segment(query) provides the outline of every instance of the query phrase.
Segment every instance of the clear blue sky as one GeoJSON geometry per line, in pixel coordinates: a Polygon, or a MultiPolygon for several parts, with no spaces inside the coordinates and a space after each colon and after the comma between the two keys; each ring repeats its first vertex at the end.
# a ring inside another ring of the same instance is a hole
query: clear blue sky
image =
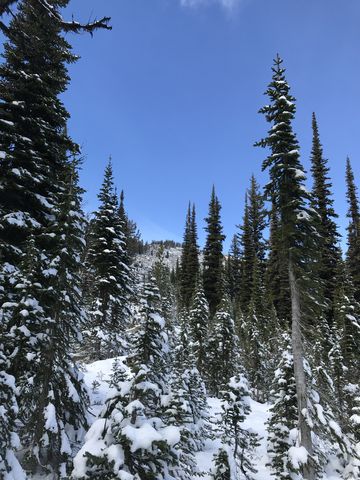
{"type": "Polygon", "coordinates": [[[284,58],[288,79],[297,100],[297,118],[294,126],[300,142],[303,162],[308,170],[311,136],[311,112],[316,111],[325,154],[329,159],[334,184],[335,204],[344,233],[346,211],[344,173],[346,155],[351,157],[356,177],[360,181],[359,121],[360,109],[360,0],[150,0],[71,0],[68,11],[83,22],[91,16],[111,15],[113,30],[97,32],[93,37],[68,35],[75,51],[83,58],[70,68],[72,81],[64,100],[71,114],[70,133],[81,145],[86,158],[81,178],[86,191],[85,208],[89,212],[97,206],[96,196],[108,157],[112,155],[117,185],[125,190],[127,211],[139,226],[145,240],[164,238],[181,239],[188,200],[194,201],[197,205],[200,243],[204,237],[203,228],[211,187],[214,182],[221,202],[224,229],[229,241],[242,218],[244,194],[252,171],[263,185],[267,178],[260,170],[265,151],[252,147],[253,143],[264,135],[268,127],[263,116],[256,113],[266,100],[263,94],[270,79],[272,60],[277,52],[284,58]]]}

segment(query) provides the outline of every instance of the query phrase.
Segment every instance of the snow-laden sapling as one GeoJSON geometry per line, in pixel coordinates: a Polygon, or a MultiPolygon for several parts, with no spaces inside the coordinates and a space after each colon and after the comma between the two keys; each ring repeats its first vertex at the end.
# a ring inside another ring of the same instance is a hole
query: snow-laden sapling
{"type": "Polygon", "coordinates": [[[249,429],[244,427],[244,421],[251,411],[249,390],[246,378],[242,375],[238,375],[231,378],[225,392],[223,392],[223,400],[221,416],[219,426],[222,432],[221,440],[224,448],[214,457],[215,467],[213,474],[213,479],[236,480],[250,480],[256,472],[254,465],[254,451],[258,444],[258,435],[249,429]]]}

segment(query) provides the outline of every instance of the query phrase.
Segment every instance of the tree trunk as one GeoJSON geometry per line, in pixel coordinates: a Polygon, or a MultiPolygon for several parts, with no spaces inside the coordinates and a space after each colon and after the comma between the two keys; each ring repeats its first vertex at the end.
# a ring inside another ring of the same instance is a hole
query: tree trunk
{"type": "Polygon", "coordinates": [[[290,258],[289,263],[289,278],[291,298],[292,322],[292,344],[294,368],[294,372],[296,387],[298,410],[298,415],[300,439],[300,446],[304,447],[308,453],[308,462],[301,468],[305,480],[315,480],[316,476],[312,459],[313,449],[311,434],[311,430],[306,421],[306,414],[304,410],[307,410],[307,392],[306,379],[304,367],[304,358],[303,345],[301,331],[301,318],[300,295],[299,289],[296,280],[293,263],[290,258]]]}

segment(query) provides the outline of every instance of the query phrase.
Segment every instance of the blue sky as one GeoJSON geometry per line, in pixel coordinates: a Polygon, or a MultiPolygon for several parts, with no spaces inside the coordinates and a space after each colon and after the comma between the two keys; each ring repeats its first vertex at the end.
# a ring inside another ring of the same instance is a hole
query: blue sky
{"type": "Polygon", "coordinates": [[[300,142],[303,162],[308,170],[311,136],[311,112],[316,111],[325,154],[329,159],[334,185],[335,203],[343,233],[346,220],[344,172],[346,155],[351,157],[356,177],[360,182],[359,135],[360,97],[360,1],[354,0],[72,0],[67,12],[84,21],[93,16],[110,15],[113,31],[97,32],[94,37],[69,35],[69,39],[82,60],[70,67],[72,81],[64,100],[71,114],[70,131],[74,139],[81,144],[85,158],[81,180],[86,189],[85,208],[89,212],[97,206],[96,196],[108,156],[112,155],[117,185],[125,190],[127,211],[139,226],[145,239],[171,238],[181,240],[187,201],[194,201],[197,205],[200,243],[204,240],[203,228],[212,184],[214,183],[221,202],[224,229],[229,241],[242,217],[244,196],[252,171],[263,185],[267,176],[261,173],[261,164],[266,152],[251,145],[265,134],[268,126],[257,110],[267,101],[263,94],[270,79],[272,60],[277,52],[284,58],[288,79],[297,100],[298,112],[294,126],[300,142]]]}

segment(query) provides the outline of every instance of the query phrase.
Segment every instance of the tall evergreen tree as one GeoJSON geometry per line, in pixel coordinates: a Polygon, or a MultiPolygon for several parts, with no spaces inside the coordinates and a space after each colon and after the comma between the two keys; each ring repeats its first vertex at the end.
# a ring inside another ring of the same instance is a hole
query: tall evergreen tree
{"type": "Polygon", "coordinates": [[[355,290],[355,299],[360,303],[360,211],[358,195],[354,175],[350,161],[348,157],[346,165],[347,198],[349,207],[348,212],[349,221],[348,230],[348,241],[347,262],[354,286],[355,290]]]}
{"type": "Polygon", "coordinates": [[[221,300],[223,287],[222,275],[223,271],[223,262],[222,245],[225,238],[222,232],[222,227],[220,215],[221,206],[215,192],[215,187],[213,187],[209,207],[209,213],[206,219],[207,225],[205,229],[207,233],[206,243],[204,249],[203,272],[203,279],[205,295],[209,304],[210,316],[214,315],[221,300]]]}
{"type": "Polygon", "coordinates": [[[236,233],[233,237],[230,248],[226,264],[226,270],[225,274],[226,282],[226,289],[229,296],[234,305],[237,305],[239,302],[239,298],[241,285],[242,271],[242,263],[240,245],[239,238],[236,233]]]}
{"type": "Polygon", "coordinates": [[[332,186],[329,177],[329,169],[323,155],[323,149],[320,140],[317,121],[313,112],[312,120],[313,138],[311,156],[311,170],[313,178],[313,185],[311,199],[311,204],[318,215],[318,223],[317,227],[319,234],[319,239],[318,246],[319,250],[320,264],[318,268],[318,273],[323,284],[325,298],[329,304],[328,309],[327,320],[331,322],[332,318],[332,304],[337,281],[336,275],[338,270],[338,265],[341,258],[341,252],[338,245],[339,237],[335,220],[337,216],[334,210],[331,188],[332,186]]]}
{"type": "Polygon", "coordinates": [[[249,307],[250,301],[252,294],[255,260],[260,268],[261,275],[263,275],[265,258],[265,242],[263,236],[263,232],[266,224],[265,219],[266,215],[263,198],[258,184],[253,174],[250,183],[250,187],[246,195],[245,202],[245,207],[243,220],[241,240],[242,254],[242,270],[241,293],[241,304],[243,312],[246,313],[249,307]]]}
{"type": "MultiPolygon", "coordinates": [[[[285,257],[288,273],[288,280],[291,294],[292,334],[293,358],[299,416],[298,420],[300,445],[307,451],[309,460],[312,456],[314,448],[310,428],[304,415],[307,409],[308,397],[308,389],[304,366],[304,347],[302,337],[301,326],[305,321],[302,312],[304,312],[304,300],[309,293],[310,286],[300,285],[301,280],[308,277],[314,262],[314,256],[316,251],[314,222],[313,215],[308,207],[309,197],[303,185],[305,175],[300,160],[298,143],[292,128],[292,122],[296,109],[294,99],[290,93],[290,89],[285,77],[281,59],[278,55],[274,63],[272,80],[266,93],[271,103],[260,110],[271,125],[268,136],[257,145],[270,148],[270,154],[263,163],[263,169],[268,169],[270,173],[270,181],[267,186],[266,192],[278,214],[279,218],[281,249],[285,257]]],[[[315,470],[311,460],[302,466],[304,478],[311,480],[315,479],[315,470]]]]}
{"type": "Polygon", "coordinates": [[[12,276],[13,282],[5,281],[7,288],[2,299],[13,302],[13,308],[6,308],[7,341],[6,351],[11,350],[14,332],[22,339],[13,353],[9,367],[20,387],[19,418],[23,423],[22,438],[26,456],[35,460],[36,467],[43,463],[57,477],[65,474],[71,455],[71,444],[85,423],[86,396],[80,376],[70,357],[70,344],[78,339],[77,325],[82,317],[77,275],[79,256],[82,246],[82,227],[79,222],[82,217],[78,201],[80,193],[72,176],[73,170],[68,161],[68,153],[78,150],[66,132],[68,114],[59,98],[66,89],[69,80],[65,64],[76,60],[61,33],[61,24],[52,20],[67,1],[52,1],[52,11],[44,10],[38,1],[24,0],[8,26],[4,55],[5,61],[0,68],[1,97],[2,105],[0,116],[1,180],[0,256],[3,262],[5,277],[12,276]],[[27,369],[32,372],[31,383],[23,383],[27,369]],[[34,272],[24,265],[33,262],[34,272]],[[34,253],[27,252],[29,242],[34,253]],[[36,339],[33,345],[29,339],[36,339]]]}
{"type": "Polygon", "coordinates": [[[190,308],[191,303],[195,290],[197,278],[199,274],[199,255],[197,241],[197,233],[196,218],[195,205],[191,206],[189,203],[186,220],[180,267],[180,286],[181,302],[182,306],[188,309],[190,308]]]}
{"type": "Polygon", "coordinates": [[[100,205],[92,221],[90,241],[90,246],[87,259],[88,263],[88,269],[92,272],[93,284],[90,294],[91,300],[89,307],[90,325],[87,343],[87,349],[90,357],[99,359],[119,353],[123,348],[124,333],[127,324],[128,310],[128,296],[130,292],[130,286],[129,269],[126,258],[126,246],[123,222],[118,213],[118,202],[114,186],[114,182],[111,162],[109,161],[105,170],[104,180],[98,196],[100,205]]]}
{"type": "Polygon", "coordinates": [[[235,325],[231,313],[231,306],[228,298],[225,294],[212,321],[211,328],[207,338],[206,367],[207,379],[209,390],[213,395],[217,396],[220,390],[227,385],[231,377],[237,373],[238,355],[238,339],[235,333],[235,325]]]}
{"type": "Polygon", "coordinates": [[[161,313],[166,322],[168,329],[172,329],[175,315],[175,300],[170,278],[170,269],[165,261],[165,252],[164,245],[160,243],[156,256],[156,260],[152,269],[152,274],[156,281],[157,287],[158,287],[161,299],[161,313]]]}
{"type": "Polygon", "coordinates": [[[265,278],[265,283],[267,292],[275,308],[278,317],[282,324],[289,325],[291,308],[290,295],[286,258],[284,258],[284,253],[281,248],[281,231],[279,227],[279,214],[275,206],[272,206],[270,213],[270,227],[269,250],[268,258],[266,263],[265,278]]]}
{"type": "Polygon", "coordinates": [[[277,323],[277,318],[272,310],[271,305],[264,287],[262,271],[257,258],[255,258],[254,266],[252,291],[250,303],[247,313],[244,316],[239,332],[242,360],[254,397],[258,401],[263,401],[267,398],[272,370],[277,357],[275,346],[279,332],[279,327],[277,323]]]}
{"type": "Polygon", "coordinates": [[[209,326],[209,306],[205,296],[205,294],[201,278],[199,278],[198,281],[189,316],[191,337],[196,365],[201,374],[205,373],[206,363],[206,345],[207,333],[209,326]]]}
{"type": "MultiPolygon", "coordinates": [[[[71,52],[70,46],[61,34],[61,27],[52,20],[50,15],[45,13],[39,2],[32,0],[25,0],[19,3],[19,8],[6,31],[7,37],[4,47],[4,62],[0,67],[1,102],[0,119],[1,183],[0,194],[1,213],[0,224],[0,245],[2,262],[17,266],[27,238],[32,231],[40,248],[46,253],[53,247],[50,238],[39,235],[43,228],[48,228],[53,222],[53,209],[57,202],[60,191],[60,178],[65,168],[66,151],[74,151],[76,147],[66,133],[66,123],[69,116],[59,97],[66,89],[69,79],[65,63],[73,63],[76,58],[71,52]]],[[[68,4],[66,0],[55,0],[51,2],[55,13],[68,4]]]]}
{"type": "Polygon", "coordinates": [[[126,245],[126,256],[127,264],[130,265],[131,261],[136,254],[142,253],[143,243],[141,239],[141,235],[135,222],[129,218],[126,212],[124,202],[124,191],[122,190],[120,194],[119,211],[119,216],[121,224],[123,225],[126,245]]]}

